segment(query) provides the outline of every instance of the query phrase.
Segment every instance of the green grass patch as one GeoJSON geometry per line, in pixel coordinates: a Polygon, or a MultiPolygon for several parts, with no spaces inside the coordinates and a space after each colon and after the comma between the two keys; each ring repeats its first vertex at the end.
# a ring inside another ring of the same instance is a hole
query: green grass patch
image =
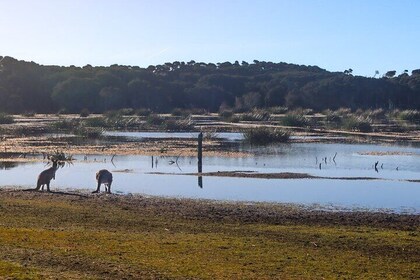
{"type": "MultiPolygon", "coordinates": [[[[0,273],[13,275],[17,279],[43,279],[47,278],[74,279],[154,279],[159,278],[242,279],[414,279],[418,273],[418,260],[420,248],[419,228],[399,228],[398,223],[384,227],[374,227],[375,223],[359,225],[340,225],[340,222],[323,223],[323,219],[316,220],[295,219],[309,214],[294,212],[299,210],[284,208],[269,208],[272,214],[262,214],[267,217],[277,215],[285,218],[280,223],[252,215],[245,221],[240,213],[258,213],[258,206],[211,204],[200,205],[196,202],[173,200],[133,199],[115,196],[93,196],[86,198],[48,194],[15,192],[11,193],[0,192],[0,207],[2,218],[0,228],[0,273]]],[[[334,220],[341,221],[339,213],[334,220]]]]}
{"type": "Polygon", "coordinates": [[[0,260],[0,278],[3,279],[43,279],[43,278],[40,273],[33,269],[14,262],[12,261],[8,261],[0,260]]]}

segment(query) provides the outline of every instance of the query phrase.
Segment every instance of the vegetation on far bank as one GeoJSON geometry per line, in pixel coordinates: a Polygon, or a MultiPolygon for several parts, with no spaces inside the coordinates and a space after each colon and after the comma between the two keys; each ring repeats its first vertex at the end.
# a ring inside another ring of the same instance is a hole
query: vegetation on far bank
{"type": "Polygon", "coordinates": [[[0,227],[0,278],[25,279],[125,279],[192,279],[338,279],[415,279],[419,272],[418,262],[420,249],[419,228],[419,216],[359,212],[337,213],[304,210],[292,206],[228,204],[202,201],[99,195],[77,195],[0,190],[0,211],[2,219],[0,227]]]}
{"type": "MultiPolygon", "coordinates": [[[[224,110],[217,114],[198,114],[194,111],[177,109],[170,114],[158,114],[148,110],[139,112],[127,108],[115,111],[109,111],[104,114],[90,114],[84,117],[77,114],[63,114],[46,115],[42,114],[26,115],[12,115],[0,113],[5,121],[0,124],[0,136],[13,139],[35,136],[61,135],[62,137],[74,135],[85,138],[97,139],[102,137],[104,131],[155,131],[178,132],[192,132],[202,131],[206,133],[215,134],[219,132],[234,132],[243,133],[248,142],[263,145],[272,143],[289,141],[289,135],[303,135],[307,134],[316,135],[334,136],[340,134],[348,136],[344,141],[355,141],[354,137],[359,137],[358,141],[364,141],[360,137],[367,136],[366,141],[387,141],[394,139],[399,141],[420,142],[420,136],[418,132],[420,128],[420,110],[358,110],[354,111],[348,108],[341,108],[337,110],[326,110],[319,112],[309,109],[299,109],[277,108],[255,109],[245,113],[239,113],[228,110],[224,110]]],[[[34,142],[35,147],[40,145],[34,142]]],[[[26,140],[25,145],[30,144],[26,140]]]]}
{"type": "MultiPolygon", "coordinates": [[[[384,110],[359,110],[353,111],[347,108],[341,108],[335,111],[329,110],[316,113],[312,110],[305,109],[289,110],[286,108],[283,114],[275,114],[270,110],[254,109],[246,113],[236,113],[232,111],[225,110],[216,115],[206,114],[208,119],[206,122],[217,121],[221,121],[234,124],[243,123],[277,126],[290,127],[289,132],[295,128],[307,128],[338,129],[350,131],[367,132],[377,132],[394,130],[403,131],[416,130],[420,122],[420,111],[416,110],[392,110],[388,111],[384,110]]],[[[127,109],[116,111],[110,111],[100,116],[96,115],[82,118],[72,119],[65,118],[51,125],[57,129],[64,130],[73,129],[78,127],[122,130],[141,130],[145,131],[149,130],[172,131],[192,131],[200,129],[193,117],[193,112],[186,110],[179,110],[169,115],[158,114],[151,112],[145,115],[139,115],[130,111],[127,116],[127,109]]],[[[200,120],[201,125],[205,125],[202,118],[200,120]]]]}
{"type": "Polygon", "coordinates": [[[420,109],[420,69],[413,70],[410,75],[407,70],[400,74],[390,71],[381,77],[373,78],[353,76],[351,71],[330,72],[315,66],[309,66],[261,61],[241,62],[204,63],[195,61],[183,62],[176,61],[144,68],[135,66],[113,65],[106,67],[94,67],[90,65],[79,67],[42,66],[33,62],[19,61],[11,57],[0,57],[0,111],[11,113],[81,113],[84,117],[89,113],[103,113],[109,110],[118,110],[124,108],[146,112],[150,110],[156,113],[169,113],[177,109],[200,110],[210,112],[216,112],[223,108],[229,108],[237,112],[246,112],[254,108],[265,109],[275,107],[279,108],[286,107],[293,109],[300,107],[320,111],[328,109],[335,110],[341,107],[348,107],[353,110],[362,109],[420,109]]]}

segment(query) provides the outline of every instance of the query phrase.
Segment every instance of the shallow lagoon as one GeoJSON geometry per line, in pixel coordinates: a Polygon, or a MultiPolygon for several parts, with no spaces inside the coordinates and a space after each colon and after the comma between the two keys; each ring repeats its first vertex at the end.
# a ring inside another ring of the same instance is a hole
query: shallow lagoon
{"type": "MultiPolygon", "coordinates": [[[[340,208],[351,209],[360,208],[374,210],[385,209],[396,212],[420,213],[420,183],[406,181],[420,179],[420,149],[416,147],[354,144],[290,143],[261,148],[238,145],[239,149],[250,152],[251,156],[238,158],[220,157],[203,157],[203,172],[232,171],[246,171],[264,173],[294,172],[323,177],[372,177],[378,180],[307,179],[259,179],[253,178],[203,177],[203,188],[198,187],[198,177],[184,174],[197,172],[197,159],[193,157],[168,157],[160,155],[151,156],[115,156],[111,163],[111,156],[95,155],[88,155],[88,161],[83,160],[85,155],[77,155],[73,165],[58,170],[56,180],[52,182],[52,189],[95,189],[95,172],[100,169],[108,169],[114,173],[113,191],[120,193],[136,193],[162,196],[244,201],[295,203],[309,205],[319,205],[323,208],[340,208]],[[373,166],[378,160],[377,172],[373,166]],[[149,174],[155,172],[166,174],[149,174]]],[[[37,176],[45,167],[45,162],[8,165],[0,170],[0,186],[16,185],[34,188],[37,176]]]]}

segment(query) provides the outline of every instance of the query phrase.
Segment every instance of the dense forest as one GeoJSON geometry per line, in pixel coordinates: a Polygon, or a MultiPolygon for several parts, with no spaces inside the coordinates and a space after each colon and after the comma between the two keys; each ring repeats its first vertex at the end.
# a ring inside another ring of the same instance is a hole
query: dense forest
{"type": "Polygon", "coordinates": [[[135,66],[112,65],[108,67],[93,67],[89,65],[78,67],[43,66],[32,62],[19,61],[13,58],[0,56],[0,112],[19,113],[29,112],[44,113],[66,112],[77,113],[84,109],[97,113],[124,108],[146,108],[158,113],[171,112],[174,108],[189,109],[200,109],[215,113],[222,108],[231,108],[236,111],[241,112],[254,108],[262,108],[279,106],[291,108],[309,108],[319,111],[344,107],[354,109],[382,108],[387,109],[420,109],[420,69],[396,75],[395,71],[390,71],[381,77],[368,78],[359,76],[353,76],[351,69],[340,72],[330,72],[315,66],[305,66],[283,63],[275,63],[262,61],[225,63],[175,62],[143,68],[135,66]]]}

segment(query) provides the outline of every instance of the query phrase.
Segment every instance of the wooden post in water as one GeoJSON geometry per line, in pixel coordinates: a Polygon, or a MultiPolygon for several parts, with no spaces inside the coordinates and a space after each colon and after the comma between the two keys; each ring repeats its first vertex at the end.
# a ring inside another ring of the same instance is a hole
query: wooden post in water
{"type": "Polygon", "coordinates": [[[203,134],[201,131],[198,136],[198,173],[202,173],[202,146],[203,134]]]}
{"type": "Polygon", "coordinates": [[[201,131],[198,136],[198,184],[200,188],[203,188],[202,175],[201,177],[202,171],[202,146],[203,134],[201,131]]]}

